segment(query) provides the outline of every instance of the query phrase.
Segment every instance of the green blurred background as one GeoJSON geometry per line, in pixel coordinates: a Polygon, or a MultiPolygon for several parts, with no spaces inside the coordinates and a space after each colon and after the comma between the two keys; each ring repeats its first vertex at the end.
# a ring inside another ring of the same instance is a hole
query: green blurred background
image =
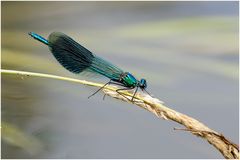
{"type": "MultiPolygon", "coordinates": [[[[146,78],[148,82],[148,91],[174,109],[198,119],[213,129],[223,134],[234,142],[238,143],[239,128],[238,77],[238,2],[1,2],[2,26],[1,41],[2,39],[1,58],[2,68],[53,74],[82,79],[89,79],[96,82],[107,82],[106,78],[84,77],[72,74],[63,68],[54,58],[47,47],[31,38],[27,33],[31,31],[38,33],[45,37],[54,31],[60,31],[70,36],[96,54],[106,59],[137,76],[146,78]]],[[[181,127],[175,123],[158,119],[148,112],[132,105],[118,101],[108,97],[103,101],[101,93],[90,99],[86,98],[96,90],[96,88],[56,80],[8,75],[2,75],[1,105],[2,129],[1,158],[223,158],[219,152],[205,141],[186,132],[174,131],[172,127],[181,127]]]]}

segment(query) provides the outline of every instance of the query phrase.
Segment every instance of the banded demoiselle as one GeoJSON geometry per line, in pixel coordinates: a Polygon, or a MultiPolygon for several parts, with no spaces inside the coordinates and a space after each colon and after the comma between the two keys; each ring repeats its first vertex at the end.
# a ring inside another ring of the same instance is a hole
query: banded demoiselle
{"type": "Polygon", "coordinates": [[[147,84],[146,80],[144,79],[137,80],[132,74],[128,72],[124,72],[123,70],[109,62],[97,56],[65,34],[58,32],[54,32],[49,35],[48,40],[37,34],[33,32],[28,33],[30,36],[48,46],[50,50],[61,65],[68,70],[73,73],[78,74],[84,72],[90,72],[102,75],[110,79],[110,81],[108,82],[87,98],[89,98],[94,95],[99,91],[109,84],[115,84],[123,86],[125,88],[117,89],[116,92],[117,92],[126,98],[128,98],[118,91],[125,90],[130,90],[136,88],[131,100],[132,102],[135,95],[139,88],[145,91],[149,94],[146,90],[147,84]]]}

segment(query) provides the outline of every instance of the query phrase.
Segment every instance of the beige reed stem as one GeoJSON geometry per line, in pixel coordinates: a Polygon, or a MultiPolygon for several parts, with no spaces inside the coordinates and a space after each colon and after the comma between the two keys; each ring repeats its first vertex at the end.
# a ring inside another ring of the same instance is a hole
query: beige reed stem
{"type": "MultiPolygon", "coordinates": [[[[219,150],[226,159],[239,159],[239,147],[226,138],[221,134],[209,128],[205,125],[197,120],[191,117],[184,114],[178,112],[164,105],[162,101],[161,101],[156,98],[152,98],[151,96],[143,94],[136,94],[133,102],[129,101],[132,95],[129,91],[125,91],[121,92],[128,98],[126,98],[116,92],[117,86],[109,85],[102,90],[105,94],[114,98],[127,102],[132,103],[155,114],[157,117],[162,118],[166,120],[171,120],[176,122],[186,127],[187,128],[181,129],[174,129],[177,130],[181,130],[188,131],[195,135],[200,137],[206,140],[218,150],[219,150]]],[[[103,86],[103,84],[96,83],[70,78],[46,74],[37,73],[20,71],[13,70],[9,70],[1,69],[1,74],[15,74],[23,76],[31,76],[38,77],[49,78],[67,81],[79,83],[86,85],[92,86],[99,87],[103,86]]]]}

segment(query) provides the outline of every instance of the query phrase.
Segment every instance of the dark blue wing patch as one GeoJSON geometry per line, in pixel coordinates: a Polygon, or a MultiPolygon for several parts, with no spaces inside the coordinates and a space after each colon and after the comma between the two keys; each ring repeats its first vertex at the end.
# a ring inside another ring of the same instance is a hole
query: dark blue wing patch
{"type": "Polygon", "coordinates": [[[49,47],[51,51],[55,57],[63,67],[70,71],[74,73],[79,73],[90,67],[94,58],[94,56],[90,51],[85,48],[68,36],[62,33],[58,32],[54,32],[49,35],[48,39],[49,43],[49,47]]]}

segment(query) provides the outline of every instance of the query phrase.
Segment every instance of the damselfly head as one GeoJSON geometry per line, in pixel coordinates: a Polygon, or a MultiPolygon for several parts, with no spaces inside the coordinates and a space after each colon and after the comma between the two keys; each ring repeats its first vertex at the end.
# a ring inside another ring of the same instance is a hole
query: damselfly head
{"type": "Polygon", "coordinates": [[[141,79],[139,82],[139,87],[143,90],[147,88],[147,83],[145,79],[141,79]]]}

